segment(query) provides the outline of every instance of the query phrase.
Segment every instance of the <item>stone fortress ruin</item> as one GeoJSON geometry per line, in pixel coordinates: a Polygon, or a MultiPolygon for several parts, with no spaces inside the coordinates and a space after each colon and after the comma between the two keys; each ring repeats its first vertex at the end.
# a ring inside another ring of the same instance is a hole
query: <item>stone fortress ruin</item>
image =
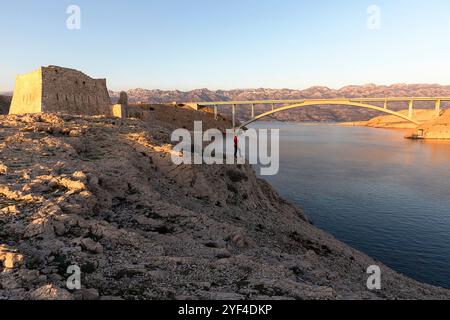
{"type": "Polygon", "coordinates": [[[143,106],[132,106],[128,104],[127,92],[121,92],[119,102],[113,106],[107,88],[106,79],[94,79],[77,70],[52,65],[47,67],[42,67],[35,71],[27,74],[17,76],[11,105],[8,114],[46,113],[56,113],[93,116],[97,115],[112,116],[122,118],[137,118],[146,121],[155,119],[151,110],[143,106]]]}
{"type": "Polygon", "coordinates": [[[40,113],[44,112],[53,113],[62,113],[82,115],[112,115],[111,102],[106,83],[106,79],[93,79],[80,71],[56,66],[50,66],[46,67],[42,67],[35,71],[27,74],[17,76],[9,114],[40,113]]]}

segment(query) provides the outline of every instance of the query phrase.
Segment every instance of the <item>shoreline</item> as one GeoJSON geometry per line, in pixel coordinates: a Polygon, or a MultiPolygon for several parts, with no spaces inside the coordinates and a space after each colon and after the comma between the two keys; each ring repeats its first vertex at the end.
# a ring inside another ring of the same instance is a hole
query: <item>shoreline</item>
{"type": "Polygon", "coordinates": [[[5,174],[0,175],[0,196],[9,203],[0,216],[3,231],[1,252],[14,259],[6,273],[0,273],[0,296],[9,299],[49,299],[49,291],[63,299],[79,299],[86,295],[108,299],[250,299],[334,299],[450,299],[450,290],[421,283],[400,274],[347,245],[309,223],[301,209],[281,197],[269,183],[257,177],[253,168],[248,165],[204,166],[176,166],[171,162],[169,140],[173,128],[189,124],[202,115],[193,111],[155,109],[155,120],[151,122],[129,119],[48,114],[0,117],[1,127],[0,136],[11,145],[0,145],[5,174]],[[68,263],[77,263],[86,273],[83,285],[86,291],[69,292],[65,288],[65,271],[68,263]],[[382,269],[383,279],[389,285],[373,291],[367,289],[367,267],[378,264],[382,269]],[[30,157],[25,150],[34,150],[35,157],[30,157]],[[173,123],[173,116],[181,123],[173,123]],[[12,179],[20,175],[24,179],[12,179]]]}
{"type": "MultiPolygon", "coordinates": [[[[273,122],[268,120],[267,123],[273,123],[294,124],[306,126],[326,126],[349,127],[380,129],[399,131],[405,133],[404,138],[409,140],[432,141],[443,141],[441,142],[450,141],[450,133],[446,129],[449,124],[447,120],[440,118],[434,121],[426,122],[414,128],[407,124],[398,124],[394,125],[388,124],[382,124],[378,123],[377,125],[371,124],[372,119],[368,121],[348,122],[307,122],[279,121],[273,122]]],[[[447,116],[449,117],[450,112],[447,116]]]]}

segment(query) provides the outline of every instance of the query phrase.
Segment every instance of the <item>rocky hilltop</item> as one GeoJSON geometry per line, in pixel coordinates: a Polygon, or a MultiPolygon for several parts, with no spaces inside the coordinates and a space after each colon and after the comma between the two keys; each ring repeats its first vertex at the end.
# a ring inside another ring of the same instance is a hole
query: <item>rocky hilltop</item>
{"type": "MultiPolygon", "coordinates": [[[[430,96],[450,96],[450,86],[445,86],[434,84],[396,84],[388,86],[381,86],[373,84],[347,86],[337,90],[319,86],[303,90],[283,89],[240,89],[227,91],[223,90],[212,91],[207,89],[199,89],[186,92],[138,89],[132,89],[127,92],[131,102],[155,103],[217,101],[232,101],[280,99],[302,99],[307,98],[312,99],[345,97],[349,98],[358,97],[371,97],[430,96]]],[[[275,115],[275,119],[289,121],[332,121],[336,122],[368,120],[380,115],[376,111],[351,107],[327,106],[292,110],[275,115]]],[[[249,110],[246,114],[238,107],[238,115],[242,118],[248,117],[249,110]]],[[[117,100],[120,92],[110,92],[112,99],[117,100]]],[[[405,109],[406,104],[393,105],[398,110],[405,109]]],[[[416,107],[433,108],[433,106],[417,104],[416,107]]]]}
{"type": "MultiPolygon", "coordinates": [[[[406,129],[414,129],[418,126],[413,123],[400,118],[393,115],[382,115],[374,118],[367,121],[362,121],[342,123],[339,125],[348,126],[364,126],[376,128],[406,129]]],[[[419,122],[422,123],[428,122],[435,119],[436,115],[434,110],[426,109],[414,109],[413,112],[413,118],[419,122]]],[[[398,111],[404,115],[408,115],[409,111],[407,110],[398,111]]]]}
{"type": "MultiPolygon", "coordinates": [[[[308,223],[302,211],[284,200],[263,180],[258,179],[251,166],[175,166],[170,157],[172,147],[169,140],[172,130],[178,126],[190,128],[193,120],[206,114],[170,107],[160,108],[150,124],[134,119],[121,120],[112,118],[48,114],[0,116],[0,299],[424,299],[450,299],[450,291],[419,283],[399,274],[344,244],[308,223]],[[382,291],[367,291],[367,267],[374,264],[382,267],[382,291]],[[81,290],[70,291],[66,288],[67,268],[74,265],[81,267],[81,290]]],[[[209,115],[211,127],[215,123],[209,115]]]]}
{"type": "MultiPolygon", "coordinates": [[[[436,117],[435,111],[426,109],[417,109],[413,111],[413,117],[422,124],[418,126],[395,116],[389,115],[376,117],[367,121],[362,121],[341,123],[338,125],[349,126],[363,126],[377,128],[404,129],[413,129],[405,136],[408,138],[446,140],[450,139],[450,110],[443,110],[440,116],[436,117]]],[[[399,111],[405,115],[408,115],[408,110],[399,111]]]]}

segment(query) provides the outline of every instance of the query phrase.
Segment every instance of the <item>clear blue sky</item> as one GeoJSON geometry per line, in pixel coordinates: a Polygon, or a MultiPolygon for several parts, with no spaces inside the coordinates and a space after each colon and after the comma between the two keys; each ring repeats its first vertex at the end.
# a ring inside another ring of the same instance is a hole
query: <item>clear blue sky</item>
{"type": "Polygon", "coordinates": [[[76,68],[96,77],[106,77],[110,88],[114,90],[138,87],[186,90],[196,88],[224,89],[265,87],[280,88],[303,88],[315,85],[323,85],[335,88],[349,84],[429,83],[450,84],[450,1],[446,0],[314,0],[113,0],[0,0],[0,92],[13,89],[15,74],[32,71],[39,66],[52,64],[76,68]],[[81,30],[69,31],[66,27],[66,9],[71,3],[81,7],[81,30]],[[381,8],[381,31],[367,29],[367,8],[374,4],[381,8]]]}

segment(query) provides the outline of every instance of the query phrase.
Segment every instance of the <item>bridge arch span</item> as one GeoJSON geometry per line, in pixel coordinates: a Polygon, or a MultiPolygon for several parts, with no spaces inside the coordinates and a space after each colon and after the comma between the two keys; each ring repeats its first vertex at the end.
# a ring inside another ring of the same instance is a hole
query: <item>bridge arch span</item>
{"type": "Polygon", "coordinates": [[[268,116],[284,111],[298,108],[311,106],[326,105],[333,105],[350,106],[364,108],[379,111],[391,115],[396,116],[404,120],[408,121],[417,125],[421,124],[416,121],[401,113],[380,107],[364,103],[355,102],[351,101],[316,101],[306,101],[302,103],[295,104],[282,107],[275,109],[257,116],[250,120],[240,125],[237,129],[242,129],[250,124],[268,116]]]}

